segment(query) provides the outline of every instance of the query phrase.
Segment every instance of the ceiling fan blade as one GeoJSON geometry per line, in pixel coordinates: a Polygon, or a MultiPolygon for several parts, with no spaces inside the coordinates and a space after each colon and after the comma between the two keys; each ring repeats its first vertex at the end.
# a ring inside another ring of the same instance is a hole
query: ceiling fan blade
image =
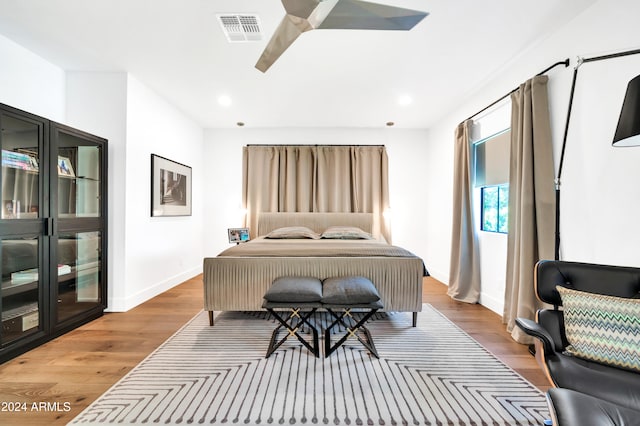
{"type": "Polygon", "coordinates": [[[429,14],[428,13],[404,8],[384,5],[358,0],[339,0],[323,21],[316,27],[319,29],[352,29],[375,30],[402,30],[406,31],[411,29],[429,14]]]}
{"type": "Polygon", "coordinates": [[[282,0],[287,14],[280,23],[255,66],[259,71],[266,72],[284,52],[303,32],[315,29],[353,29],[376,30],[409,30],[421,21],[429,13],[409,9],[390,6],[359,0],[282,0]]]}
{"type": "Polygon", "coordinates": [[[291,15],[287,14],[281,22],[254,67],[265,73],[290,45],[304,32],[312,29],[308,22],[304,19],[291,15]]]}
{"type": "Polygon", "coordinates": [[[287,14],[295,16],[302,18],[308,18],[316,7],[320,4],[320,0],[282,0],[283,5],[287,13],[287,14]]]}

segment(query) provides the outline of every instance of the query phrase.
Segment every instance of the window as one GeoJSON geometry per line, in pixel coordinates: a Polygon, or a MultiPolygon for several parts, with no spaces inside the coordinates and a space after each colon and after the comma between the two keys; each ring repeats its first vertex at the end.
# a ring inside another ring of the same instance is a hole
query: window
{"type": "Polygon", "coordinates": [[[474,196],[475,212],[480,214],[479,230],[488,232],[508,234],[508,212],[510,153],[510,131],[511,101],[507,98],[482,116],[474,119],[474,123],[471,134],[471,140],[473,144],[473,176],[475,189],[474,196]]]}
{"type": "Polygon", "coordinates": [[[485,186],[481,188],[481,230],[489,232],[508,233],[508,207],[509,187],[507,183],[503,185],[499,185],[485,186]]]}

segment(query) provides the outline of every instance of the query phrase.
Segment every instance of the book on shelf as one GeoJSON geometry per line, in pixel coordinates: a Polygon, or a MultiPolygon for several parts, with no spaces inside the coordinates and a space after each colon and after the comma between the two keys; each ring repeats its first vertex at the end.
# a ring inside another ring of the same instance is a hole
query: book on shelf
{"type": "Polygon", "coordinates": [[[69,265],[63,264],[59,264],[58,267],[58,275],[61,275],[71,273],[71,266],[69,265]]]}
{"type": "Polygon", "coordinates": [[[11,279],[12,283],[24,283],[38,280],[38,268],[29,269],[15,272],[11,273],[11,279]]]}
{"type": "MultiPolygon", "coordinates": [[[[15,272],[11,274],[11,279],[12,283],[24,283],[28,282],[37,281],[39,277],[38,274],[38,268],[29,269],[15,272]]],[[[66,274],[71,273],[72,270],[70,265],[62,264],[58,264],[58,275],[62,275],[66,274]]]]}

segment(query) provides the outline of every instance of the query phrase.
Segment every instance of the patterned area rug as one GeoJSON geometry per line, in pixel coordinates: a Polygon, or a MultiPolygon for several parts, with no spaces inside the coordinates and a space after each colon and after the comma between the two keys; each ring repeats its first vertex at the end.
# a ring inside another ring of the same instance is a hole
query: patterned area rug
{"type": "Polygon", "coordinates": [[[264,358],[275,322],[264,313],[224,312],[217,316],[215,327],[209,327],[206,313],[200,313],[138,366],[73,420],[70,424],[192,424],[235,424],[258,425],[270,424],[397,425],[542,425],[548,414],[544,395],[522,377],[502,363],[479,344],[429,305],[425,305],[415,328],[411,326],[411,313],[377,314],[368,324],[380,357],[376,360],[356,339],[351,339],[328,358],[315,358],[295,338],[289,338],[269,359],[264,358]]]}

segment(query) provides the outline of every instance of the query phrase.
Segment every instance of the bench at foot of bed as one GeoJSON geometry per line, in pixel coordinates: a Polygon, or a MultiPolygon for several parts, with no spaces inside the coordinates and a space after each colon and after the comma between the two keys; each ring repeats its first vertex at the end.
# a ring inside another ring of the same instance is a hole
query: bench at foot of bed
{"type": "MultiPolygon", "coordinates": [[[[214,326],[214,312],[212,311],[208,311],[209,320],[209,324],[210,326],[214,326]]],[[[412,326],[415,327],[417,326],[417,318],[418,312],[414,312],[416,311],[412,312],[412,326]]]]}
{"type": "Polygon", "coordinates": [[[288,276],[277,278],[265,294],[263,307],[280,323],[273,332],[266,356],[267,358],[290,337],[295,337],[317,357],[319,356],[318,331],[311,318],[317,309],[326,309],[334,320],[325,330],[325,349],[324,356],[328,357],[350,338],[354,336],[374,357],[379,357],[371,335],[365,324],[370,317],[383,307],[376,287],[368,278],[357,276],[331,277],[322,281],[318,278],[288,276]],[[352,314],[351,309],[363,309],[366,313],[357,320],[352,314]],[[331,338],[334,331],[338,334],[338,330],[344,327],[338,339],[333,344],[331,338]],[[278,333],[283,328],[289,333],[278,340],[278,333]],[[288,310],[289,314],[276,311],[283,308],[288,310]],[[312,336],[304,336],[310,332],[312,336]]]}

